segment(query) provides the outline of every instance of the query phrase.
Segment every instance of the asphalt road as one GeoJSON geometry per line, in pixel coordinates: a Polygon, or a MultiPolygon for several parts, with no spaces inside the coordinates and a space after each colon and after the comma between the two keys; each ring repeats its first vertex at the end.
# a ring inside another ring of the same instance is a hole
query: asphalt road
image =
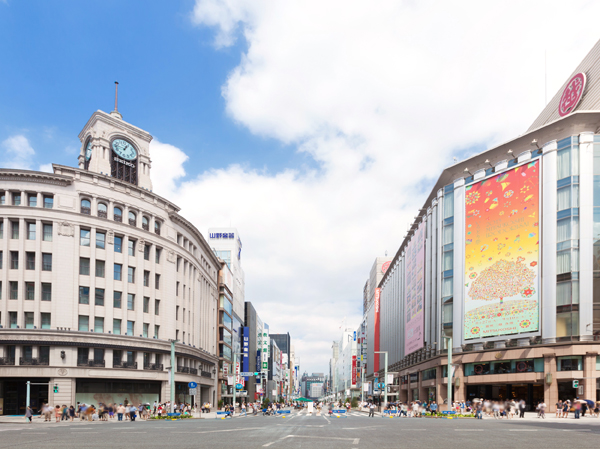
{"type": "Polygon", "coordinates": [[[486,448],[503,448],[540,447],[544,448],[595,447],[600,435],[600,419],[591,418],[561,422],[505,420],[402,418],[370,418],[358,412],[353,412],[346,418],[311,416],[294,412],[287,417],[243,417],[224,420],[218,419],[158,421],[70,423],[0,424],[0,448],[101,448],[228,448],[312,448],[325,445],[326,449],[341,448],[379,449],[388,448],[420,448],[441,447],[445,449],[486,448]]]}

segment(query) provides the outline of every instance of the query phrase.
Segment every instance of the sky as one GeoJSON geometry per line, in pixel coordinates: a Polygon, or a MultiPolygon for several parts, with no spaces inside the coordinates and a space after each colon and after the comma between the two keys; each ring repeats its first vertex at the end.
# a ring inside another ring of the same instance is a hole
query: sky
{"type": "Polygon", "coordinates": [[[597,28],[600,3],[591,1],[522,1],[268,0],[96,1],[0,0],[0,166],[49,171],[52,163],[76,166],[81,144],[77,136],[95,109],[110,112],[114,106],[114,81],[119,80],[119,109],[124,119],[155,136],[151,148],[154,191],[180,205],[182,214],[206,234],[208,227],[237,226],[243,242],[242,264],[246,275],[246,296],[273,333],[290,332],[303,371],[327,373],[332,341],[340,339],[342,328],[355,328],[362,318],[362,291],[374,259],[387,253],[393,257],[406,231],[444,167],[524,132],[600,37],[597,28]]]}

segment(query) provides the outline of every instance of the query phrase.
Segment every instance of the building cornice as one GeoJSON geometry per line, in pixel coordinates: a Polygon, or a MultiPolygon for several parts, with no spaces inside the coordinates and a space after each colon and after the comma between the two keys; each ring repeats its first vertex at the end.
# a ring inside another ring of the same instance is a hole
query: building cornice
{"type": "Polygon", "coordinates": [[[78,136],[82,143],[88,131],[97,121],[101,120],[113,127],[132,134],[132,135],[148,142],[149,142],[154,138],[149,133],[129,123],[114,117],[100,110],[96,110],[92,115],[78,136]]]}
{"type": "Polygon", "coordinates": [[[219,259],[214,253],[199,230],[190,222],[183,217],[177,213],[170,213],[169,217],[172,221],[177,223],[184,227],[191,233],[195,236],[202,246],[204,250],[209,256],[212,260],[216,267],[218,272],[221,266],[219,259]]]}
{"type": "Polygon", "coordinates": [[[0,169],[0,181],[13,181],[34,182],[54,185],[65,186],[72,184],[72,179],[71,177],[59,174],[35,171],[16,169],[0,169]]]}

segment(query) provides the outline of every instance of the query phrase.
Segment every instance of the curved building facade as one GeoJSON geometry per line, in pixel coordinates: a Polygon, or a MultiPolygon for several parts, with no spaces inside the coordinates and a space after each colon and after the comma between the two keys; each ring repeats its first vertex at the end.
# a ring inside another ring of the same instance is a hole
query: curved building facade
{"type": "Polygon", "coordinates": [[[180,214],[176,205],[152,192],[149,146],[152,137],[144,131],[123,121],[120,114],[96,111],[79,135],[82,144],[78,168],[54,165],[54,173],[0,169],[0,357],[0,404],[4,414],[22,413],[25,405],[25,384],[27,380],[39,384],[31,387],[31,403],[34,408],[44,402],[64,404],[130,401],[136,403],[168,400],[170,396],[169,376],[171,340],[176,340],[175,390],[177,401],[191,401],[187,384],[192,381],[199,383],[194,402],[216,402],[218,284],[217,277],[221,265],[200,232],[180,214]]]}

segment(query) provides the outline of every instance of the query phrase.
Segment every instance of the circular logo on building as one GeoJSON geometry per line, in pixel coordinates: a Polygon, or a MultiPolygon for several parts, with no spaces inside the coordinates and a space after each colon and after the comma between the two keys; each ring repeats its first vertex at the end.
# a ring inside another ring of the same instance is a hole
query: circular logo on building
{"type": "Polygon", "coordinates": [[[388,269],[390,265],[390,261],[386,262],[382,265],[381,270],[384,275],[388,269]]]}
{"type": "Polygon", "coordinates": [[[66,376],[68,374],[68,370],[64,368],[61,368],[57,370],[57,374],[60,376],[66,376]]]}
{"type": "Polygon", "coordinates": [[[583,73],[578,73],[572,77],[565,88],[561,97],[558,109],[559,115],[563,117],[573,112],[581,99],[586,83],[586,75],[583,73]]]}

